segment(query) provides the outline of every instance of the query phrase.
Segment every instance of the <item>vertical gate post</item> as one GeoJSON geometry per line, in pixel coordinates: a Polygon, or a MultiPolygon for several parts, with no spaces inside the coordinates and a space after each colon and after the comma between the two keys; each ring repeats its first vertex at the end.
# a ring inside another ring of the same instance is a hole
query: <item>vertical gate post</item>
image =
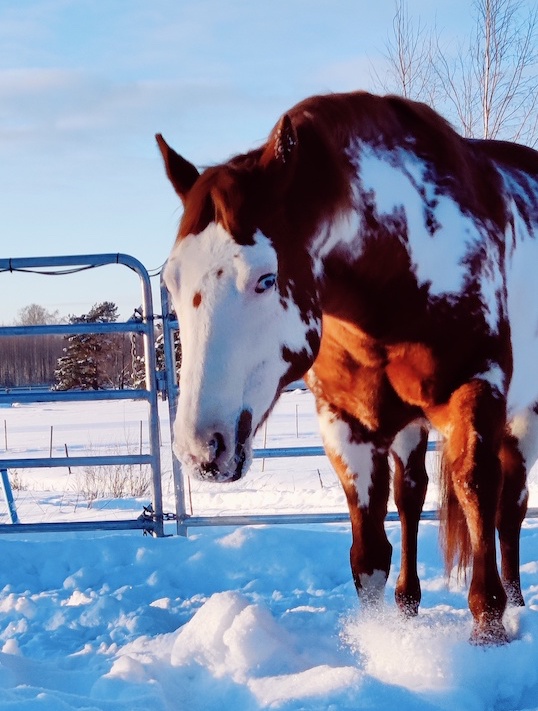
{"type": "Polygon", "coordinates": [[[1,483],[3,494],[8,510],[9,519],[11,524],[18,524],[19,520],[14,499],[7,469],[3,468],[0,471],[1,479],[1,483]]]}
{"type": "MultiPolygon", "coordinates": [[[[166,385],[168,400],[170,436],[171,445],[173,445],[174,431],[174,424],[177,412],[178,390],[176,355],[174,343],[174,331],[178,329],[177,319],[171,312],[169,293],[161,277],[161,300],[163,324],[164,354],[166,385]]],[[[186,535],[186,529],[184,522],[187,515],[185,486],[180,464],[172,449],[172,466],[174,487],[175,511],[178,535],[186,535]]]]}

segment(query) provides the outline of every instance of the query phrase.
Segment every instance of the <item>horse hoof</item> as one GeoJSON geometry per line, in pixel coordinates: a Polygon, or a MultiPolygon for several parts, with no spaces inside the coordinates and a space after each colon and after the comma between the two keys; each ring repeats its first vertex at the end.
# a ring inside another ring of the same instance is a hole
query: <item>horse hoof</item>
{"type": "Polygon", "coordinates": [[[418,615],[419,607],[419,602],[415,599],[405,595],[400,594],[396,594],[396,602],[399,612],[403,618],[408,619],[416,617],[418,615]]]}
{"type": "Polygon", "coordinates": [[[474,645],[483,647],[500,646],[508,643],[509,639],[503,624],[500,620],[490,620],[482,623],[475,622],[470,639],[470,643],[474,645]]]}

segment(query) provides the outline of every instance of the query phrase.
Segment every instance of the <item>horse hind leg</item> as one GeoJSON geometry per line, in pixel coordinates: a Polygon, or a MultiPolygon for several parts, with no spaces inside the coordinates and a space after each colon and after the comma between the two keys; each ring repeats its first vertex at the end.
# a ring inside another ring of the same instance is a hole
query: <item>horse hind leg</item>
{"type": "MultiPolygon", "coordinates": [[[[469,607],[474,619],[471,641],[483,645],[506,643],[508,639],[502,620],[507,598],[499,573],[496,560],[495,531],[497,520],[497,510],[501,494],[502,474],[499,454],[505,430],[505,404],[496,389],[483,379],[476,379],[459,388],[451,397],[447,406],[438,409],[432,413],[432,421],[446,436],[444,452],[448,465],[445,486],[450,486],[464,515],[472,559],[472,574],[469,592],[469,607]]],[[[447,558],[447,566],[452,564],[447,558]]]]}
{"type": "Polygon", "coordinates": [[[417,547],[419,523],[425,499],[428,482],[425,464],[429,429],[423,421],[416,421],[409,425],[396,436],[391,448],[395,471],[394,478],[394,496],[401,523],[401,560],[400,571],[395,590],[396,604],[405,617],[415,616],[418,612],[421,596],[420,582],[417,571],[417,547]]]}
{"type": "Polygon", "coordinates": [[[501,576],[507,595],[509,604],[513,606],[523,606],[524,602],[521,590],[520,575],[520,537],[521,527],[527,511],[528,493],[526,482],[527,473],[538,458],[538,405],[511,420],[501,448],[500,457],[503,474],[503,485],[497,515],[497,524],[501,553],[501,576]]]}

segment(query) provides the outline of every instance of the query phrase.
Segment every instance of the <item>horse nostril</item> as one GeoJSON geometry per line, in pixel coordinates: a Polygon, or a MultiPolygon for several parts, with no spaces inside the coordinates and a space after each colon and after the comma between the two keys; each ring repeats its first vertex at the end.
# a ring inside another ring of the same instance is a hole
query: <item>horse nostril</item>
{"type": "Polygon", "coordinates": [[[215,461],[219,456],[225,452],[226,448],[224,438],[221,433],[213,433],[213,436],[209,442],[209,447],[213,452],[215,461]]]}

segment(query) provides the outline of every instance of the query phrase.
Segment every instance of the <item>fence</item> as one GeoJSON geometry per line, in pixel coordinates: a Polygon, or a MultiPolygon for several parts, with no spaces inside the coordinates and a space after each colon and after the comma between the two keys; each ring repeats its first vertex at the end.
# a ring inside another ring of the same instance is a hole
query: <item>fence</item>
{"type": "Polygon", "coordinates": [[[132,256],[119,254],[107,254],[7,259],[0,259],[0,272],[28,271],[45,268],[90,268],[113,264],[122,265],[132,270],[139,276],[142,294],[142,310],[140,319],[119,323],[89,323],[0,327],[0,336],[103,333],[137,333],[143,336],[145,364],[145,387],[141,389],[87,391],[83,390],[53,391],[0,392],[0,404],[108,400],[145,400],[148,404],[149,453],[38,458],[0,458],[0,479],[12,524],[0,524],[0,533],[9,533],[60,530],[116,530],[139,529],[150,532],[156,536],[164,536],[158,410],[158,391],[154,331],[154,318],[150,278],[144,266],[132,256]],[[149,465],[151,470],[152,492],[152,510],[145,510],[137,519],[32,523],[19,522],[9,483],[8,470],[19,468],[79,467],[134,464],[149,465]]]}

